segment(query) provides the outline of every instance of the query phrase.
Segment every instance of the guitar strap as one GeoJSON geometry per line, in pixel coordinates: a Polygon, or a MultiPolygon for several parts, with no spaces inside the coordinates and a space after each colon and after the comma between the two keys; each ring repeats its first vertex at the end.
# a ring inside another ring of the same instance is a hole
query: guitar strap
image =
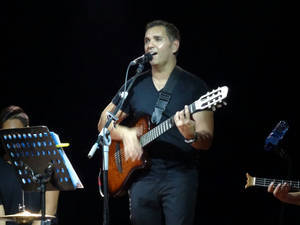
{"type": "Polygon", "coordinates": [[[179,79],[179,75],[181,74],[182,70],[179,66],[176,66],[173,70],[164,88],[159,92],[159,96],[155,106],[154,110],[152,114],[151,121],[152,123],[157,125],[160,121],[163,113],[166,109],[167,106],[171,98],[172,93],[174,88],[176,84],[179,79]]]}

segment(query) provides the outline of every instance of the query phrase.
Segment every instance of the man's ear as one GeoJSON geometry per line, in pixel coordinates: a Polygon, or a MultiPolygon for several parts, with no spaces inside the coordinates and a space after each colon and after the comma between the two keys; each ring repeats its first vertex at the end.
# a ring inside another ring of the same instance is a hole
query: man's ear
{"type": "Polygon", "coordinates": [[[172,46],[172,51],[174,55],[177,51],[178,52],[180,44],[179,40],[174,40],[172,46]]]}

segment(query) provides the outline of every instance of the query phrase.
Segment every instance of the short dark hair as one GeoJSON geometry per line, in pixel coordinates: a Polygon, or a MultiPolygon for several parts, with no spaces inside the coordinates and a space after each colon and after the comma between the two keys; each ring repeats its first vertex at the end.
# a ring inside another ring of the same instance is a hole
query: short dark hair
{"type": "Polygon", "coordinates": [[[0,113],[0,129],[2,128],[4,123],[8,120],[12,119],[16,119],[20,120],[25,127],[29,125],[29,118],[28,116],[21,107],[15,105],[11,105],[3,109],[0,113]]]}
{"type": "Polygon", "coordinates": [[[173,24],[169,22],[162,20],[155,20],[148,23],[147,24],[145,28],[146,31],[151,28],[157,26],[161,26],[165,27],[167,34],[168,38],[172,41],[177,40],[180,42],[180,33],[178,28],[173,24]]]}

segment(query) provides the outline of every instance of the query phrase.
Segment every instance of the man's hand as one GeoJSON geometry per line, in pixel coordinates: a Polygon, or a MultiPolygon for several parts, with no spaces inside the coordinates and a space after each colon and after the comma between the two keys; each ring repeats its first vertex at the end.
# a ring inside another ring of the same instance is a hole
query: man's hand
{"type": "Polygon", "coordinates": [[[125,157],[125,159],[126,161],[130,159],[133,161],[140,159],[143,153],[141,145],[137,137],[141,135],[141,131],[137,128],[133,127],[135,128],[122,127],[121,135],[124,147],[125,157]]]}
{"type": "Polygon", "coordinates": [[[191,119],[191,116],[187,104],[182,111],[179,111],[175,113],[174,120],[176,125],[181,134],[186,138],[184,139],[190,139],[195,138],[195,121],[191,119]]]}
{"type": "Polygon", "coordinates": [[[280,200],[280,201],[287,202],[289,201],[289,196],[290,186],[286,183],[282,184],[278,184],[275,188],[274,186],[274,182],[270,182],[272,183],[268,186],[268,192],[272,192],[274,196],[280,200]]]}

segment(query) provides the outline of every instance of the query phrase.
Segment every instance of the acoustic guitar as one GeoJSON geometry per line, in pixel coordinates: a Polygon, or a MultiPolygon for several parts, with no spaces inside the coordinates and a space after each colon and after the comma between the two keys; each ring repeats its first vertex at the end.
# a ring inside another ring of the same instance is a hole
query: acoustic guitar
{"type": "MultiPolygon", "coordinates": [[[[150,160],[148,160],[146,151],[144,150],[141,158],[137,160],[125,160],[123,145],[122,141],[113,141],[113,139],[109,148],[109,159],[108,182],[108,190],[111,195],[115,197],[120,196],[124,194],[131,182],[133,176],[137,170],[144,169],[150,166],[150,160]]],[[[141,146],[144,147],[148,144],[173,127],[176,126],[174,120],[174,115],[152,129],[150,119],[142,117],[133,125],[142,130],[143,135],[139,139],[141,146]]],[[[210,109],[214,111],[221,106],[226,104],[223,100],[227,97],[228,87],[222,86],[203,95],[199,99],[188,106],[189,110],[191,114],[206,109],[210,109]]]]}

